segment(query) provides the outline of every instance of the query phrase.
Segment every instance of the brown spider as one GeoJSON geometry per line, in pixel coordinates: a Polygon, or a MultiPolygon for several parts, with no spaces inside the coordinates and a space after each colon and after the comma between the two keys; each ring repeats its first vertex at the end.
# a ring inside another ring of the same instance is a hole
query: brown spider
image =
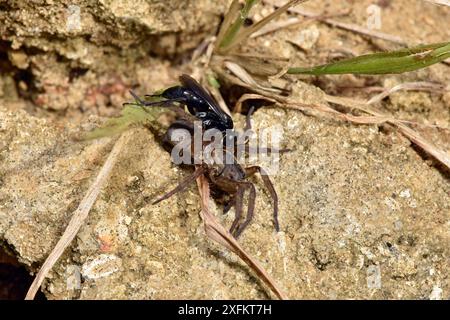
{"type": "MultiPolygon", "coordinates": [[[[227,160],[224,165],[219,162],[207,162],[202,160],[201,164],[197,165],[194,173],[183,181],[174,189],[155,201],[154,204],[168,198],[174,194],[183,190],[199,176],[204,175],[212,186],[232,197],[224,209],[225,214],[233,205],[235,208],[235,218],[230,229],[230,233],[237,238],[252,220],[254,213],[256,193],[255,185],[245,179],[259,172],[274,202],[274,225],[277,232],[279,231],[278,214],[278,196],[270,180],[264,170],[258,166],[244,168],[237,162],[235,152],[231,158],[230,153],[225,147],[218,150],[227,160]],[[247,215],[244,222],[240,223],[242,212],[244,193],[249,190],[247,215]]],[[[229,132],[235,133],[231,117],[225,113],[207,91],[194,79],[187,75],[181,75],[180,80],[181,85],[168,88],[158,95],[149,96],[164,98],[164,100],[149,102],[141,100],[135,93],[131,92],[137,103],[143,108],[153,106],[171,106],[174,102],[186,105],[190,115],[181,108],[173,109],[178,118],[168,129],[163,139],[171,148],[175,147],[172,136],[176,129],[185,129],[191,136],[195,132],[193,119],[201,121],[201,130],[213,129],[220,132],[220,139],[223,145],[232,141],[235,146],[234,137],[229,132]]],[[[255,108],[251,108],[247,115],[245,129],[246,131],[251,129],[250,117],[255,108]]],[[[191,143],[189,158],[195,155],[195,143],[191,143]]],[[[202,150],[210,144],[202,141],[202,150]]],[[[248,146],[245,142],[246,151],[248,146]]],[[[271,152],[271,148],[266,149],[271,152]]]]}
{"type": "MultiPolygon", "coordinates": [[[[195,172],[182,181],[172,190],[156,200],[153,204],[158,203],[170,197],[176,193],[184,190],[202,174],[207,178],[209,183],[221,192],[230,195],[230,199],[224,207],[224,214],[228,212],[231,207],[235,207],[235,218],[230,228],[230,233],[236,238],[238,238],[251,221],[254,215],[256,192],[254,184],[245,180],[256,173],[259,173],[274,203],[273,210],[274,227],[279,233],[278,210],[278,197],[271,181],[265,171],[259,166],[252,166],[244,168],[235,160],[231,163],[225,164],[208,164],[204,162],[196,166],[195,172]],[[247,190],[249,191],[247,213],[244,221],[240,223],[242,216],[244,195],[247,190]]],[[[194,127],[194,123],[186,118],[191,115],[184,113],[181,119],[177,119],[168,129],[162,140],[172,148],[174,144],[171,137],[172,134],[175,129],[185,129],[192,135],[194,127]]],[[[250,118],[254,108],[252,107],[248,113],[246,119],[246,124],[244,130],[251,130],[251,125],[250,118]]],[[[178,108],[177,114],[180,115],[180,109],[178,108]]],[[[272,152],[271,148],[267,148],[268,151],[272,152]]],[[[246,151],[250,150],[246,145],[246,151]]],[[[191,146],[192,151],[194,146],[191,146]]]]}

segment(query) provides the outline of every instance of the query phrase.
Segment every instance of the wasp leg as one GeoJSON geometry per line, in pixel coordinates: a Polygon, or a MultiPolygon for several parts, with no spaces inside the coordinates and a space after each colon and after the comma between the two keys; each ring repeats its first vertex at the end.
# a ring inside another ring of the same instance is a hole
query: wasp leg
{"type": "Polygon", "coordinates": [[[181,102],[185,100],[184,98],[170,99],[164,100],[162,101],[150,102],[142,100],[138,95],[131,90],[130,89],[130,93],[137,102],[142,106],[165,106],[169,105],[174,102],[181,102]]]}
{"type": "Polygon", "coordinates": [[[243,184],[249,189],[248,204],[247,215],[245,220],[235,231],[233,235],[236,238],[238,238],[249,224],[253,218],[254,214],[255,204],[256,194],[256,190],[253,184],[249,182],[244,182],[246,183],[240,182],[243,184]]]}
{"type": "Polygon", "coordinates": [[[278,196],[274,187],[266,172],[260,167],[258,166],[250,166],[252,167],[245,168],[246,176],[247,177],[251,176],[257,172],[259,172],[260,175],[266,187],[269,192],[272,199],[274,203],[274,209],[273,214],[274,222],[274,226],[277,232],[281,231],[280,230],[278,218],[278,196]]]}
{"type": "Polygon", "coordinates": [[[177,187],[167,193],[152,203],[153,205],[158,203],[170,197],[176,193],[181,191],[183,190],[199,177],[200,175],[204,173],[204,168],[200,168],[195,170],[195,172],[184,180],[179,183],[177,187]]]}

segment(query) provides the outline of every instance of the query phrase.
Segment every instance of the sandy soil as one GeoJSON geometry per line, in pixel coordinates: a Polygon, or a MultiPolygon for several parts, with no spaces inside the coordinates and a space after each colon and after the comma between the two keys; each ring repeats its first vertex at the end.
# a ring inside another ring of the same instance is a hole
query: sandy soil
{"type": "MultiPolygon", "coordinates": [[[[131,87],[141,93],[149,93],[176,83],[178,75],[194,71],[189,61],[193,50],[207,37],[215,34],[230,1],[141,1],[131,7],[124,1],[82,1],[78,2],[81,26],[73,25],[73,15],[78,9],[68,1],[9,2],[0,6],[0,48],[0,244],[31,272],[35,273],[59,238],[71,216],[111,149],[115,138],[77,143],[71,138],[100,124],[106,117],[118,115],[131,87]]],[[[283,145],[295,150],[281,157],[280,173],[272,178],[280,198],[281,233],[275,234],[271,220],[271,202],[259,178],[253,179],[258,192],[256,218],[239,241],[264,266],[291,298],[414,299],[446,299],[450,297],[449,263],[450,189],[448,172],[414,146],[393,128],[376,125],[356,125],[315,114],[266,106],[254,114],[255,129],[279,124],[284,128],[283,145]]],[[[134,128],[130,133],[133,138],[122,155],[108,185],[95,204],[86,224],[45,281],[42,289],[48,299],[147,299],[202,298],[235,299],[274,298],[246,266],[233,255],[206,238],[199,216],[200,204],[196,186],[156,206],[151,205],[152,200],[191,172],[172,165],[169,155],[146,128],[134,128]]],[[[267,54],[290,58],[293,65],[314,65],[349,56],[400,47],[396,44],[333,27],[313,18],[296,26],[250,40],[241,50],[253,54],[267,54]]],[[[338,21],[366,26],[369,5],[377,3],[381,11],[381,31],[401,37],[408,45],[448,41],[450,9],[421,1],[311,1],[299,7],[330,16],[338,21]]],[[[425,69],[401,75],[369,76],[287,76],[293,95],[301,102],[327,105],[323,93],[367,99],[383,88],[407,81],[427,81],[449,85],[449,66],[441,63],[425,69]]],[[[448,128],[416,127],[419,132],[448,153],[450,148],[450,92],[402,92],[393,94],[375,106],[400,118],[448,128]]],[[[272,6],[259,4],[251,17],[255,21],[274,10],[272,6]]],[[[224,216],[218,203],[216,213],[224,225],[231,225],[234,211],[224,216]]],[[[243,115],[234,114],[238,126],[243,126],[243,115]]]]}

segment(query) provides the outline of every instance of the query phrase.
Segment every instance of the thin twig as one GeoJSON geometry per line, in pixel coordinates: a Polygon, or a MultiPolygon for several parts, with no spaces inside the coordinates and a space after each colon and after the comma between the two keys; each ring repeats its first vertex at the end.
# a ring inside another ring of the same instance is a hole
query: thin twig
{"type": "Polygon", "coordinates": [[[205,85],[210,92],[221,108],[224,111],[229,115],[232,116],[230,111],[219,89],[211,85],[206,81],[205,80],[205,85]]]}
{"type": "Polygon", "coordinates": [[[446,6],[450,6],[450,1],[448,0],[424,0],[427,2],[438,5],[446,6]]]}
{"type": "MultiPolygon", "coordinates": [[[[314,18],[329,25],[343,29],[348,30],[365,35],[381,39],[403,45],[408,44],[405,40],[398,36],[393,35],[373,30],[360,26],[353,24],[344,23],[333,19],[320,17],[321,15],[304,9],[295,7],[292,7],[288,9],[289,12],[299,14],[306,17],[314,18]]],[[[281,6],[278,1],[264,0],[264,2],[270,5],[277,6],[281,6]]]]}
{"type": "Polygon", "coordinates": [[[242,109],[242,105],[244,101],[249,100],[264,100],[276,103],[277,101],[273,99],[263,95],[257,94],[253,94],[247,93],[249,94],[244,94],[238,99],[233,110],[236,113],[241,113],[242,109]]]}
{"type": "Polygon", "coordinates": [[[92,184],[76,210],[73,213],[72,217],[63,234],[45,261],[35,278],[28,291],[25,299],[30,300],[34,299],[35,295],[48,273],[75,237],[81,227],[86,219],[93,205],[102,189],[107,181],[120,153],[128,140],[129,135],[125,133],[120,136],[96,178],[92,184]]]}
{"type": "Polygon", "coordinates": [[[405,82],[407,83],[402,83],[391,88],[388,88],[382,92],[376,95],[367,101],[366,104],[370,105],[378,102],[387,97],[391,94],[398,91],[403,90],[410,91],[408,90],[431,91],[443,91],[447,89],[441,84],[434,83],[430,82],[405,82]]]}
{"type": "MultiPolygon", "coordinates": [[[[408,127],[400,120],[395,119],[392,117],[390,117],[385,121],[397,127],[401,133],[411,141],[417,145],[449,169],[450,169],[450,156],[444,151],[435,146],[434,144],[428,141],[424,138],[418,133],[414,130],[408,127]]],[[[337,97],[328,95],[325,95],[325,100],[332,103],[348,106],[367,112],[374,116],[379,117],[387,116],[380,112],[368,107],[367,103],[361,102],[348,98],[337,97]]]]}
{"type": "MultiPolygon", "coordinates": [[[[305,17],[309,19],[295,17],[287,18],[286,20],[276,21],[269,24],[251,35],[250,38],[254,38],[286,28],[289,28],[296,25],[305,23],[310,22],[313,20],[320,20],[329,19],[331,16],[319,15],[313,15],[305,17]]],[[[347,12],[343,13],[340,13],[332,15],[334,17],[346,15],[349,13],[347,12]]]]}
{"type": "Polygon", "coordinates": [[[360,101],[348,98],[333,96],[325,94],[325,101],[353,108],[369,114],[369,116],[356,116],[349,114],[340,112],[328,106],[321,105],[300,103],[291,98],[280,96],[275,94],[271,94],[260,89],[252,86],[237,78],[218,69],[214,70],[230,81],[247,88],[262,95],[266,96],[275,100],[283,107],[303,110],[304,109],[311,109],[330,114],[340,119],[362,124],[376,124],[389,123],[399,128],[400,132],[411,141],[423,149],[427,153],[431,155],[450,170],[450,156],[444,151],[435,146],[424,138],[414,130],[406,126],[407,121],[396,119],[393,116],[385,114],[372,108],[368,105],[366,101],[360,101]]]}
{"type": "Polygon", "coordinates": [[[267,91],[274,93],[279,93],[282,91],[280,90],[275,88],[267,87],[261,85],[257,83],[251,75],[242,67],[238,64],[230,61],[225,61],[224,64],[227,69],[228,69],[241,80],[250,85],[258,88],[262,90],[267,91]]]}
{"type": "Polygon", "coordinates": [[[254,33],[250,36],[250,38],[254,38],[276,31],[285,28],[291,27],[298,24],[306,22],[304,21],[306,20],[295,17],[293,18],[289,18],[285,20],[274,22],[268,25],[254,33]]]}

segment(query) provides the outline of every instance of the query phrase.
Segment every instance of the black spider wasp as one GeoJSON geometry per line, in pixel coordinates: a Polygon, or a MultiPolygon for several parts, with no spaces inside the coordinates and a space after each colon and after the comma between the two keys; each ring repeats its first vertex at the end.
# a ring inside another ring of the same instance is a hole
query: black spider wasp
{"type": "MultiPolygon", "coordinates": [[[[219,190],[228,194],[231,198],[224,208],[224,214],[233,206],[235,207],[235,218],[229,231],[236,239],[252,220],[255,206],[256,190],[254,184],[244,180],[259,171],[260,175],[274,202],[273,216],[275,229],[279,232],[278,213],[278,196],[268,176],[260,166],[252,166],[244,168],[235,160],[230,163],[210,165],[204,162],[197,166],[193,174],[181,182],[178,186],[155,201],[154,204],[166,199],[178,192],[182,191],[200,175],[204,174],[212,185],[216,186],[219,190]],[[244,222],[240,223],[242,212],[244,192],[249,189],[247,214],[244,222]]],[[[185,74],[179,77],[181,85],[168,88],[159,95],[149,95],[149,97],[162,97],[166,100],[154,102],[148,102],[143,100],[132,91],[129,92],[142,107],[155,106],[170,106],[175,102],[185,105],[192,116],[201,121],[203,130],[216,129],[220,131],[225,139],[232,138],[229,131],[234,132],[232,118],[222,110],[218,104],[204,88],[193,78],[185,74]]],[[[194,126],[192,121],[180,117],[167,129],[164,141],[172,143],[171,134],[176,129],[184,129],[192,134],[194,126]]],[[[244,130],[251,130],[250,118],[254,108],[248,112],[244,130]]],[[[180,116],[180,107],[177,112],[180,116]]],[[[224,148],[223,152],[227,152],[224,148]]]]}

